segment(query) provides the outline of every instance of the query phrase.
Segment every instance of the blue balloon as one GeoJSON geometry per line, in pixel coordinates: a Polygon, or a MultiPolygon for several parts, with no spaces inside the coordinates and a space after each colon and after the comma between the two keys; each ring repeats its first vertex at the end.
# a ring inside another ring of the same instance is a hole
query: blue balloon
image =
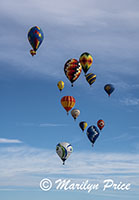
{"type": "Polygon", "coordinates": [[[99,132],[98,128],[97,127],[93,125],[94,126],[90,126],[87,130],[87,135],[89,140],[91,141],[92,145],[93,146],[100,133],[99,132]]]}
{"type": "Polygon", "coordinates": [[[111,84],[106,84],[104,87],[104,89],[110,97],[111,94],[115,89],[113,85],[111,84]]]}
{"type": "Polygon", "coordinates": [[[36,52],[39,47],[41,44],[44,38],[44,35],[40,27],[36,26],[35,26],[31,28],[28,33],[28,38],[29,42],[31,45],[33,49],[31,50],[30,51],[30,52],[32,56],[36,55],[36,52]]]}

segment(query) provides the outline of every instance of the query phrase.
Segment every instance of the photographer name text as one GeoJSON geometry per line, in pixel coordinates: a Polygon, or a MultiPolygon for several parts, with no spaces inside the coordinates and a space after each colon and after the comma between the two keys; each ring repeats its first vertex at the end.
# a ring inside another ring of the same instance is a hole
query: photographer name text
{"type": "Polygon", "coordinates": [[[67,191],[69,190],[74,191],[72,190],[87,191],[89,193],[93,190],[97,190],[102,189],[100,190],[106,191],[112,189],[110,190],[121,191],[127,191],[131,189],[131,183],[124,183],[120,181],[121,182],[115,182],[115,181],[111,179],[107,179],[103,181],[102,180],[102,184],[98,183],[93,184],[87,180],[83,181],[80,183],[76,183],[69,179],[58,179],[54,182],[47,178],[46,178],[42,180],[41,180],[40,184],[40,188],[44,191],[48,191],[53,188],[52,187],[56,189],[57,190],[62,190],[67,191]]]}

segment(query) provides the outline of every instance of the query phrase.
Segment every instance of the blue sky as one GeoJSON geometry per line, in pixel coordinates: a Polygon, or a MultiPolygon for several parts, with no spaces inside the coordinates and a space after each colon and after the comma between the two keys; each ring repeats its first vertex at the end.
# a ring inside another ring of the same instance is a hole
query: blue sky
{"type": "Polygon", "coordinates": [[[115,1],[111,0],[89,0],[83,1],[75,0],[68,1],[62,0],[56,1],[40,0],[30,0],[26,1],[12,0],[2,0],[0,8],[0,22],[1,26],[0,39],[0,111],[1,115],[0,120],[0,194],[3,200],[42,199],[84,199],[89,200],[130,199],[137,200],[139,195],[138,191],[139,185],[139,134],[139,122],[138,118],[139,114],[139,61],[138,57],[139,47],[139,27],[137,26],[139,19],[138,4],[138,0],[119,0],[115,1]],[[101,190],[92,192],[88,194],[87,191],[58,191],[54,188],[48,192],[41,191],[39,187],[39,181],[44,178],[49,178],[54,182],[58,179],[72,179],[73,182],[80,183],[84,180],[88,180],[92,183],[101,183],[106,179],[112,178],[116,182],[131,183],[131,189],[128,191],[116,191],[112,189],[105,192],[101,190]],[[79,59],[80,55],[86,51],[92,54],[94,61],[89,71],[95,73],[97,77],[96,82],[90,87],[86,81],[83,72],[75,83],[73,88],[64,73],[64,65],[67,60],[71,58],[79,59]],[[100,135],[93,149],[86,135],[79,128],[79,122],[85,120],[88,122],[88,126],[95,125],[101,117],[105,122],[105,126],[100,135]],[[37,53],[37,55],[32,58],[29,52],[31,47],[27,39],[28,30],[35,25],[40,26],[44,33],[44,40],[37,53]],[[72,95],[76,100],[75,108],[79,108],[81,113],[75,123],[72,117],[67,115],[60,102],[61,98],[66,95],[72,95]],[[65,141],[71,143],[73,147],[73,152],[64,166],[55,151],[56,144],[65,141]],[[111,83],[115,85],[115,90],[109,99],[103,88],[106,83],[111,83]],[[66,85],[61,94],[57,87],[57,82],[62,79],[66,85]]]}

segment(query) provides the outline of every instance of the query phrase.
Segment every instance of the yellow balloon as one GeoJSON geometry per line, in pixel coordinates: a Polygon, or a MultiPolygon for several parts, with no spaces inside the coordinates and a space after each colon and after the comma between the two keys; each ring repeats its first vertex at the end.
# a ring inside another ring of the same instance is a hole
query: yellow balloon
{"type": "Polygon", "coordinates": [[[59,81],[57,84],[58,87],[61,92],[64,87],[64,82],[63,81],[59,81]]]}

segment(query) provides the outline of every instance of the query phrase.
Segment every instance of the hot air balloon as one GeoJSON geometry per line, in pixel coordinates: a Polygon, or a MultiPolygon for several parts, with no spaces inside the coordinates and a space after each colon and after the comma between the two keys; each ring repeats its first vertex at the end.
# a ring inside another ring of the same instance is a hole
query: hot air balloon
{"type": "Polygon", "coordinates": [[[104,89],[109,96],[111,95],[111,94],[115,89],[113,85],[111,84],[106,84],[104,87],[104,89]]]}
{"type": "Polygon", "coordinates": [[[62,142],[58,144],[57,144],[56,148],[56,152],[63,162],[63,166],[65,163],[65,162],[70,155],[73,151],[73,149],[72,145],[66,142],[62,142]]]}
{"type": "Polygon", "coordinates": [[[87,126],[87,122],[83,121],[79,123],[79,125],[83,132],[85,130],[87,126]]]}
{"type": "Polygon", "coordinates": [[[97,125],[100,130],[102,130],[105,124],[103,120],[101,119],[97,121],[97,125]]]}
{"type": "Polygon", "coordinates": [[[57,85],[60,91],[62,91],[62,90],[64,87],[64,82],[62,80],[58,82],[57,85]]]}
{"type": "Polygon", "coordinates": [[[92,58],[91,54],[90,54],[86,52],[82,54],[81,55],[79,59],[80,64],[81,62],[82,68],[83,70],[85,74],[86,74],[89,69],[91,66],[93,62],[93,58],[92,58]]]}
{"type": "Polygon", "coordinates": [[[80,110],[76,109],[72,109],[74,110],[71,110],[71,114],[74,119],[75,121],[76,119],[80,114],[80,110]]]}
{"type": "Polygon", "coordinates": [[[36,52],[39,47],[41,44],[44,38],[44,35],[42,31],[38,26],[35,26],[31,28],[28,33],[28,38],[29,42],[31,45],[33,49],[31,50],[30,51],[30,52],[32,56],[36,55],[36,52]]]}
{"type": "Polygon", "coordinates": [[[73,96],[64,96],[63,98],[62,96],[61,103],[62,105],[67,112],[67,115],[69,111],[73,108],[75,104],[75,100],[73,96]]]}
{"type": "Polygon", "coordinates": [[[82,69],[82,67],[80,63],[75,59],[71,59],[67,61],[64,66],[64,70],[65,74],[69,80],[72,84],[71,86],[73,86],[73,82],[76,80],[78,80],[76,79],[80,76],[82,69]]]}
{"type": "Polygon", "coordinates": [[[92,73],[88,73],[90,74],[85,75],[87,81],[91,86],[96,80],[96,75],[92,73]]]}
{"type": "Polygon", "coordinates": [[[89,140],[91,141],[93,147],[94,145],[94,144],[100,133],[99,132],[98,128],[97,127],[93,125],[94,126],[90,126],[87,130],[87,135],[89,140]]]}

